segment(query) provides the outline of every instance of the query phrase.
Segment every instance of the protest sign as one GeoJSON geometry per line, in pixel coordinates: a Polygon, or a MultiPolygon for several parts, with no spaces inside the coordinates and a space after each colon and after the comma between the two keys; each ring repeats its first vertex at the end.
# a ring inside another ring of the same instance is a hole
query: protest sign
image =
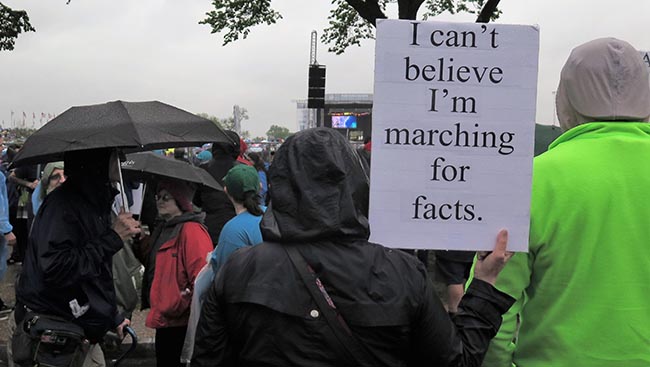
{"type": "Polygon", "coordinates": [[[508,228],[510,235],[509,250],[527,251],[528,237],[539,41],[539,29],[533,26],[469,23],[425,22],[397,20],[380,20],[377,26],[374,102],[373,109],[370,220],[372,241],[396,248],[473,250],[493,249],[495,236],[500,228],[508,228]]]}

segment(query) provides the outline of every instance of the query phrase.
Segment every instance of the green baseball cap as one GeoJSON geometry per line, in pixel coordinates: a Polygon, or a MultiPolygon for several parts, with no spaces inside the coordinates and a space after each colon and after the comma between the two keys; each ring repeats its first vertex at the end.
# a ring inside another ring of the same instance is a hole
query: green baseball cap
{"type": "Polygon", "coordinates": [[[227,189],[229,195],[240,201],[244,200],[245,193],[250,192],[258,193],[260,186],[259,176],[256,169],[250,166],[243,164],[235,166],[228,171],[227,175],[223,178],[224,185],[227,189]]]}

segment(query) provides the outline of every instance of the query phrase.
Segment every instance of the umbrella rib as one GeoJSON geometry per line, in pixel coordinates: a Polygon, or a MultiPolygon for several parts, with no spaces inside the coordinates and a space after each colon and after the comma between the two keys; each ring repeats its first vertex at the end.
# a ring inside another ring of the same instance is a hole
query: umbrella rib
{"type": "MultiPolygon", "coordinates": [[[[133,123],[130,125],[133,127],[133,131],[135,135],[135,140],[140,148],[144,147],[144,144],[142,144],[142,138],[140,132],[137,127],[137,124],[133,123]]],[[[123,101],[118,101],[121,107],[122,108],[123,108],[130,120],[131,121],[133,121],[133,117],[130,112],[126,107],[124,103],[126,103],[123,101]]]]}

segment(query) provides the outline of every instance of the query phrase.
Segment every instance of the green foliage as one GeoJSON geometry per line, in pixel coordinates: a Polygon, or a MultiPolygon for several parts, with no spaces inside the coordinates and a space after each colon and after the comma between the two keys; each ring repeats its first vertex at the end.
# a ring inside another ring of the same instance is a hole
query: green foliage
{"type": "MultiPolygon", "coordinates": [[[[328,51],[337,54],[342,54],[346,48],[353,45],[359,46],[362,39],[374,39],[374,31],[373,24],[361,17],[359,13],[350,5],[344,0],[333,0],[334,8],[330,10],[329,21],[329,27],[325,29],[321,39],[324,43],[330,45],[328,51]]],[[[386,0],[381,3],[381,9],[384,11],[386,0]]]]}
{"type": "MultiPolygon", "coordinates": [[[[425,6],[426,10],[422,18],[426,21],[429,17],[433,17],[442,13],[448,10],[451,14],[467,12],[467,13],[476,15],[480,14],[481,10],[486,5],[486,0],[463,0],[455,2],[454,0],[442,0],[438,1],[427,1],[425,6]]],[[[503,13],[499,10],[496,10],[492,15],[490,19],[495,20],[503,13]]]]}
{"type": "Polygon", "coordinates": [[[281,126],[276,125],[272,125],[266,133],[268,138],[282,139],[286,139],[288,136],[292,134],[289,130],[288,128],[281,126]]]}
{"type": "MultiPolygon", "coordinates": [[[[348,47],[353,45],[360,46],[362,39],[374,39],[374,28],[377,19],[387,18],[385,11],[388,2],[397,2],[399,18],[404,19],[416,19],[418,12],[424,3],[424,10],[422,15],[425,20],[445,12],[478,14],[487,2],[494,4],[496,0],[331,0],[332,8],[328,17],[329,25],[323,32],[322,41],[330,46],[328,50],[337,54],[343,53],[348,47]]],[[[207,13],[207,18],[199,23],[211,25],[213,33],[225,31],[224,40],[224,45],[241,38],[246,38],[250,32],[251,27],[261,24],[274,24],[277,20],[282,18],[280,14],[271,8],[271,0],[213,0],[214,10],[207,13]]],[[[501,12],[497,10],[491,15],[491,19],[497,19],[501,12]]]]}
{"type": "Polygon", "coordinates": [[[197,116],[210,120],[218,126],[225,130],[233,130],[234,126],[234,117],[223,118],[219,118],[215,116],[210,115],[206,113],[198,113],[197,116]]]}
{"type": "Polygon", "coordinates": [[[260,24],[265,24],[269,25],[273,24],[282,17],[279,13],[271,8],[271,0],[213,0],[213,4],[216,9],[206,13],[207,17],[198,24],[209,24],[212,28],[212,33],[220,32],[226,30],[224,37],[223,45],[238,40],[240,36],[245,39],[248,35],[250,31],[250,27],[260,24]]]}
{"type": "Polygon", "coordinates": [[[26,11],[20,10],[14,10],[0,2],[0,51],[5,50],[13,50],[15,45],[15,41],[19,34],[23,32],[35,32],[35,30],[29,22],[29,18],[26,11]]]}

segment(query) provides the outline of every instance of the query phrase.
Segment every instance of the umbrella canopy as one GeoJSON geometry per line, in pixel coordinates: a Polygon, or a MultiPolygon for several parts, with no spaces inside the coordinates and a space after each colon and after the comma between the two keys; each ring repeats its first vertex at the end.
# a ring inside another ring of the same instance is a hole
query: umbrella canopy
{"type": "Polygon", "coordinates": [[[72,107],[50,121],[28,138],[14,160],[14,166],[63,160],[63,152],[112,147],[120,148],[126,152],[133,152],[173,147],[198,146],[210,142],[232,142],[225,132],[213,122],[172,106],[157,101],[143,102],[133,102],[116,101],[108,103],[86,106],[72,107]]]}
{"type": "Polygon", "coordinates": [[[122,172],[126,179],[150,179],[157,176],[182,180],[199,184],[218,190],[223,190],[222,186],[205,170],[201,168],[193,166],[186,162],[158,155],[151,152],[142,152],[138,153],[128,154],[125,161],[121,163],[122,172]]]}

